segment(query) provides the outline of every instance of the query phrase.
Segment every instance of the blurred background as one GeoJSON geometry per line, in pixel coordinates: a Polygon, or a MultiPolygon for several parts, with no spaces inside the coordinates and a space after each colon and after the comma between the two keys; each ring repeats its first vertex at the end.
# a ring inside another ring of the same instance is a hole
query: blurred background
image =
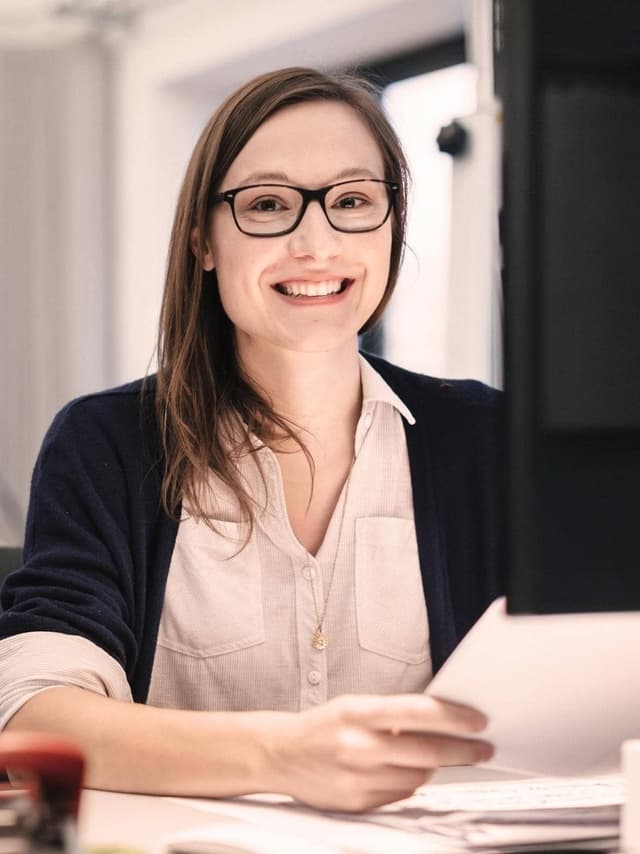
{"type": "Polygon", "coordinates": [[[493,98],[490,0],[324,0],[321,4],[271,0],[0,0],[0,395],[0,544],[21,545],[32,468],[42,438],[55,412],[72,397],[130,380],[152,370],[156,330],[173,210],[187,160],[201,128],[223,98],[245,80],[262,71],[293,64],[364,70],[383,86],[383,104],[403,140],[413,173],[407,250],[400,283],[382,326],[365,344],[401,366],[440,376],[468,376],[500,386],[500,261],[497,234],[499,198],[499,109],[493,98]],[[436,137],[456,117],[468,133],[456,156],[439,150],[436,137]]]}

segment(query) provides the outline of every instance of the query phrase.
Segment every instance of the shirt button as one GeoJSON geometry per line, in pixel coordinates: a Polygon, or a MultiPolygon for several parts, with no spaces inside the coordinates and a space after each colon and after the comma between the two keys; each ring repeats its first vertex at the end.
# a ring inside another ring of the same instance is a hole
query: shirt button
{"type": "Polygon", "coordinates": [[[321,672],[313,670],[309,672],[307,677],[310,684],[314,685],[318,685],[321,680],[321,672]]]}
{"type": "Polygon", "coordinates": [[[302,572],[303,577],[308,581],[314,580],[316,575],[315,570],[312,566],[307,565],[303,567],[302,572]]]}

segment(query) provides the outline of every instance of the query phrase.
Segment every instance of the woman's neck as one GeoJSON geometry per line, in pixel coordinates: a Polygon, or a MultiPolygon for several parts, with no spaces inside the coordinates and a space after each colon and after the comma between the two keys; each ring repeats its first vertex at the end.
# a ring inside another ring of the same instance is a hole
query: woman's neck
{"type": "Polygon", "coordinates": [[[326,352],[300,352],[253,346],[239,346],[239,358],[243,371],[271,401],[275,412],[303,430],[302,439],[315,457],[314,449],[321,452],[320,457],[332,456],[331,449],[344,453],[345,447],[350,447],[352,452],[355,430],[361,407],[361,387],[359,358],[356,345],[349,342],[349,346],[326,352]]]}

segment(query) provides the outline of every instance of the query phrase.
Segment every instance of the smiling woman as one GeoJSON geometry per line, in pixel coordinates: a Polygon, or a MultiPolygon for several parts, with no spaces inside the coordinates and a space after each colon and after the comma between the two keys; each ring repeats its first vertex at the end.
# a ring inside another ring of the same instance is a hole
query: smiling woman
{"type": "Polygon", "coordinates": [[[34,474],[23,566],[5,585],[0,623],[0,726],[54,731],[75,737],[88,756],[88,785],[130,791],[221,796],[268,790],[287,793],[317,808],[361,810],[407,796],[440,765],[482,761],[492,749],[474,737],[485,723],[478,711],[432,700],[423,693],[432,675],[501,587],[496,557],[496,400],[493,391],[475,382],[446,382],[413,374],[358,351],[358,334],[377,322],[394,289],[403,249],[407,171],[400,146],[369,84],[357,78],[292,67],[258,77],[228,98],[204,129],[188,167],[174,221],[160,327],[157,376],[74,401],[57,416],[47,435],[34,474]]]}

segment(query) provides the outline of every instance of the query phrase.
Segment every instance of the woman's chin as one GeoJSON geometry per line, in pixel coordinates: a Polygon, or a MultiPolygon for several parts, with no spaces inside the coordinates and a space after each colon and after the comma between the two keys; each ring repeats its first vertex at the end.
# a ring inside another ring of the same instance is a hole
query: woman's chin
{"type": "Polygon", "coordinates": [[[340,326],[334,329],[309,329],[294,336],[289,328],[285,334],[271,336],[267,338],[244,335],[238,336],[238,349],[241,357],[253,361],[264,360],[265,365],[280,353],[284,359],[296,353],[301,356],[324,355],[328,357],[337,355],[344,357],[351,353],[356,353],[358,349],[358,325],[354,323],[353,329],[349,331],[340,326]]]}

